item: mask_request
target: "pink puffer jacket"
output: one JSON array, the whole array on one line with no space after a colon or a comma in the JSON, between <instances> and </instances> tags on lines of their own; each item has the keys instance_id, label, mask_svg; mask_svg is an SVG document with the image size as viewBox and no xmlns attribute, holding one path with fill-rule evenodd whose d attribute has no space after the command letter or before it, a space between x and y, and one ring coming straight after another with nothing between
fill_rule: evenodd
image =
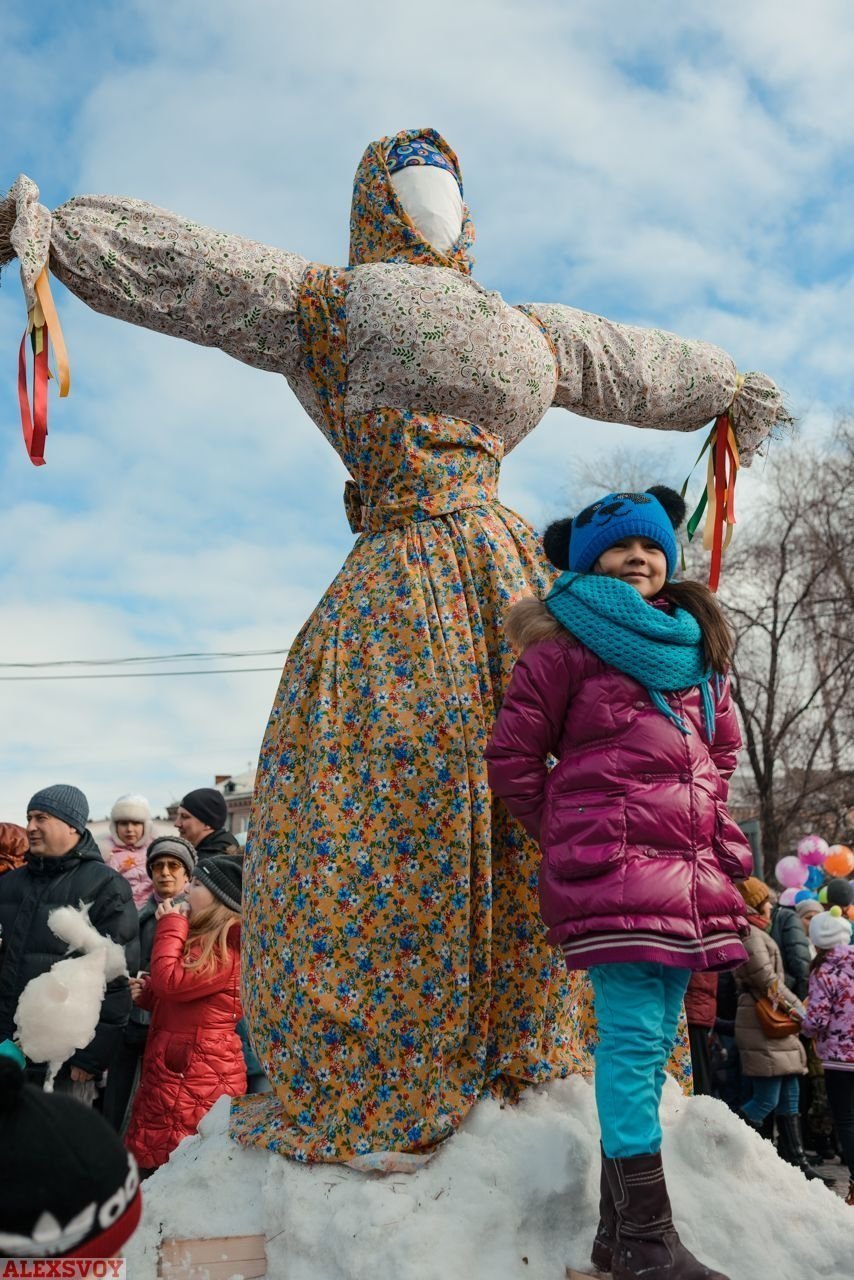
<instances>
[{"instance_id":1,"label":"pink puffer jacket","mask_svg":"<svg viewBox=\"0 0 854 1280\"><path fill-rule=\"evenodd\" d=\"M148 847L151 838L149 834L141 843L130 846L119 841L114 837L107 837L101 848L105 862L127 880L131 888L135 905L138 910L144 905L152 891L152 882L148 873L146 861Z\"/></svg>"},{"instance_id":2,"label":"pink puffer jacket","mask_svg":"<svg viewBox=\"0 0 854 1280\"><path fill-rule=\"evenodd\" d=\"M655 707L643 687L568 638L554 638L532 645L517 661L486 755L491 787L541 845L540 907L552 943L561 945L569 968L584 968L603 962L649 961L693 969L729 969L747 959L739 937L748 932L744 904L732 881L751 874L751 847L726 810L727 780L735 767L741 739L727 684L717 701L714 745L710 749L703 735L701 697L696 688L666 698L692 730L687 736ZM549 773L545 759L551 754L559 761Z\"/></svg>"}]
</instances>

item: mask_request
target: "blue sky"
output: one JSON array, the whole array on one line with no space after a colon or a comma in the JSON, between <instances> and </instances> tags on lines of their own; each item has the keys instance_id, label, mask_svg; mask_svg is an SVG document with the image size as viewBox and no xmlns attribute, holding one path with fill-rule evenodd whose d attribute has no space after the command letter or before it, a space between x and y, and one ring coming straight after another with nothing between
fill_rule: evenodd
<instances>
[{"instance_id":1,"label":"blue sky","mask_svg":"<svg viewBox=\"0 0 854 1280\"><path fill-rule=\"evenodd\" d=\"M439 127L459 153L478 233L476 277L512 301L554 300L721 343L743 368L760 368L780 381L801 421L800 439L820 440L838 412L852 408L854 181L850 132L854 109L854 13L848 0L697 2L435 0L412 28L398 3L317 1L311 5L224 0L94 4L89 0L5 18L0 60L0 147L8 184L23 170L37 183L49 208L82 192L132 195L325 262L345 260L350 179L368 140L418 123ZM353 545L341 503L343 469L279 377L248 370L225 356L104 319L54 285L72 364L72 396L52 403L47 468L31 468L21 444L16 397L16 356L25 310L14 264L3 272L0 294L0 450L0 613L2 662L285 648ZM105 681L0 682L0 817L19 820L32 790L59 779L82 785L99 817L121 791L142 790L158 808L219 772L243 770L256 753L278 677L263 674ZM610 480L642 451L651 480L683 478L697 453L697 438L585 423L556 411L504 463L502 499L539 525L578 496L580 468ZM746 520L762 462L743 478Z\"/></svg>"}]
</instances>

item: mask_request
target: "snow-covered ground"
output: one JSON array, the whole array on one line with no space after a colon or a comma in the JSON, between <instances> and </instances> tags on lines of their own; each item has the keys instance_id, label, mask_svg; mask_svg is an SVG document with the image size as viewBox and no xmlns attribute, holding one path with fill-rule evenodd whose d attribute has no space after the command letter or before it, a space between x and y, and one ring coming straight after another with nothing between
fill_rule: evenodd
<instances>
[{"instance_id":1,"label":"snow-covered ground","mask_svg":"<svg viewBox=\"0 0 854 1280\"><path fill-rule=\"evenodd\" d=\"M185 1140L169 1163L145 1183L143 1224L126 1249L129 1280L155 1280L158 1240L262 1233L266 1236L269 1280L563 1280L566 1264L585 1267L596 1224L598 1197L598 1130L591 1084L576 1077L526 1094L516 1108L481 1101L460 1131L432 1160L410 1175L365 1175L334 1165L304 1166L232 1143L227 1136L228 1099L221 1099L203 1123L201 1135ZM809 1183L716 1099L684 1097L669 1080L662 1108L665 1164L675 1219L687 1247L735 1280L850 1280L854 1274L854 1210L818 1182Z\"/></svg>"}]
</instances>

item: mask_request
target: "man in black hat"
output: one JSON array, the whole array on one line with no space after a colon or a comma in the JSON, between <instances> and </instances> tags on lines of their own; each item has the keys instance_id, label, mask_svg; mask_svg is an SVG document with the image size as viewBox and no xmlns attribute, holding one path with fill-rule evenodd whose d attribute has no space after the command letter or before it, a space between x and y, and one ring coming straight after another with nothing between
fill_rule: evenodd
<instances>
[{"instance_id":1,"label":"man in black hat","mask_svg":"<svg viewBox=\"0 0 854 1280\"><path fill-rule=\"evenodd\" d=\"M57 907L87 905L90 921L97 931L124 946L129 972L138 972L138 923L130 886L123 876L106 865L87 825L89 809L85 795L76 787L60 784L44 788L33 796L26 811L29 848L23 865L0 876L0 1040L12 1037L15 1030L15 1013L20 995L30 980L48 971L56 961L67 958L69 946L51 931L46 920ZM85 1047L76 1051L57 1075L55 1089L66 1089L100 1077L107 1067L132 1007L127 976L108 982L94 1038ZM35 1083L42 1083L47 1069L43 1064L29 1064L28 1075Z\"/></svg>"},{"instance_id":2,"label":"man in black hat","mask_svg":"<svg viewBox=\"0 0 854 1280\"><path fill-rule=\"evenodd\" d=\"M225 829L227 806L223 794L215 788L199 788L188 793L183 797L177 812L175 823L180 835L194 846L199 862L213 856L223 854L242 857L242 851L234 835Z\"/></svg>"}]
</instances>

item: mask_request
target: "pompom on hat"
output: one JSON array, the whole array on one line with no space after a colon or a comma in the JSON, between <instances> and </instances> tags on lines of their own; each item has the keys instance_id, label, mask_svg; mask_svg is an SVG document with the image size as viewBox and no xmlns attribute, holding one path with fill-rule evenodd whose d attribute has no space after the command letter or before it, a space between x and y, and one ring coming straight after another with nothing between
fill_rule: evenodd
<instances>
[{"instance_id":1,"label":"pompom on hat","mask_svg":"<svg viewBox=\"0 0 854 1280\"><path fill-rule=\"evenodd\" d=\"M23 1054L11 1040L0 1043L0 1186L0 1256L7 1258L115 1258L140 1221L142 1200L136 1163L113 1129L101 1115L67 1095L48 1093L25 1081Z\"/></svg>"},{"instance_id":2,"label":"pompom on hat","mask_svg":"<svg viewBox=\"0 0 854 1280\"><path fill-rule=\"evenodd\" d=\"M206 859L197 865L193 873L195 880L205 886L224 905L239 914L241 910L242 884L242 860L240 856L220 854Z\"/></svg>"},{"instance_id":3,"label":"pompom on hat","mask_svg":"<svg viewBox=\"0 0 854 1280\"><path fill-rule=\"evenodd\" d=\"M89 806L87 798L81 790L69 784L56 784L43 789L32 796L27 807L27 813L38 811L56 817L70 826L81 834L85 832L89 814Z\"/></svg>"},{"instance_id":4,"label":"pompom on hat","mask_svg":"<svg viewBox=\"0 0 854 1280\"><path fill-rule=\"evenodd\" d=\"M742 881L738 882L736 886L748 908L753 911L758 911L770 898L769 886L757 877L751 876Z\"/></svg>"},{"instance_id":5,"label":"pompom on hat","mask_svg":"<svg viewBox=\"0 0 854 1280\"><path fill-rule=\"evenodd\" d=\"M810 940L818 950L826 951L838 946L848 946L851 941L851 923L842 915L840 907L834 906L827 911L815 916L810 923L809 930Z\"/></svg>"}]
</instances>

